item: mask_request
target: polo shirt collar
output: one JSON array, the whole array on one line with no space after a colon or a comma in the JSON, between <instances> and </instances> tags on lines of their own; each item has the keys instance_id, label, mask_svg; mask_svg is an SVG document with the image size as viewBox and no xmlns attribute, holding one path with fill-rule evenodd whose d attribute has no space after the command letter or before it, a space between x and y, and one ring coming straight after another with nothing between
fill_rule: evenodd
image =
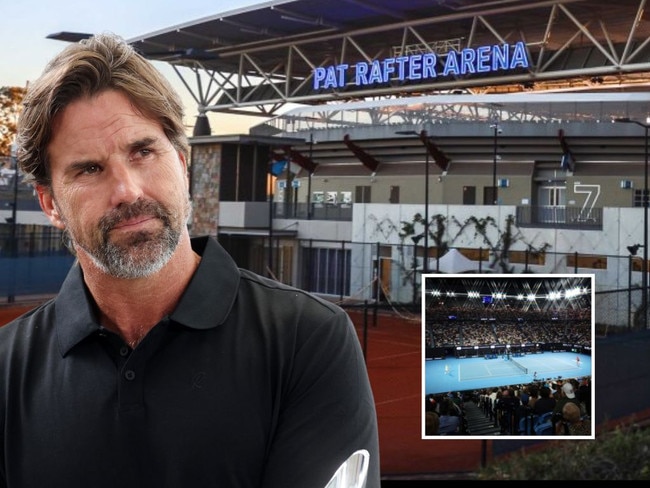
<instances>
[{"instance_id":1,"label":"polo shirt collar","mask_svg":"<svg viewBox=\"0 0 650 488\"><path fill-rule=\"evenodd\" d=\"M219 325L225 321L233 305L238 292L240 277L240 272L233 260L214 238L206 236L192 239L192 249L202 257L198 267L175 309L169 318L182 325L196 329L209 329ZM101 329L95 307L95 303L83 280L83 273L79 264L75 262L63 283L55 301L55 323L61 355L65 356L76 345L87 337Z\"/></svg>"},{"instance_id":2,"label":"polo shirt collar","mask_svg":"<svg viewBox=\"0 0 650 488\"><path fill-rule=\"evenodd\" d=\"M214 238L206 236L192 239L192 247L195 252L202 256L199 266L175 309L170 317L173 321L194 329L208 329L223 323L226 319L232 308L238 292L240 279L240 271L231 257L217 242Z\"/></svg>"},{"instance_id":3,"label":"polo shirt collar","mask_svg":"<svg viewBox=\"0 0 650 488\"><path fill-rule=\"evenodd\" d=\"M93 306L94 302L83 281L83 274L79 264L76 260L67 275L54 301L55 313L55 324L61 355L65 356L73 346L80 342L86 337L101 329Z\"/></svg>"}]
</instances>

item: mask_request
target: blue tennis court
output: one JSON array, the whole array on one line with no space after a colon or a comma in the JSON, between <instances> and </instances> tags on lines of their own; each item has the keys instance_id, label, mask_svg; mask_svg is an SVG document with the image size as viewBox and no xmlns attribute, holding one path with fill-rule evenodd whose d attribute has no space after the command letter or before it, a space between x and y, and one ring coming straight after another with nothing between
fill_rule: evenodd
<instances>
[{"instance_id":1,"label":"blue tennis court","mask_svg":"<svg viewBox=\"0 0 650 488\"><path fill-rule=\"evenodd\" d=\"M541 380L563 378L579 378L592 375L592 356L572 352L544 352L535 354L530 354L507 359L503 356L497 356L493 359L486 359L482 357L474 357L458 359L452 357L425 361L423 374L425 394L480 389L490 387L529 383L535 380Z\"/></svg>"}]
</instances>

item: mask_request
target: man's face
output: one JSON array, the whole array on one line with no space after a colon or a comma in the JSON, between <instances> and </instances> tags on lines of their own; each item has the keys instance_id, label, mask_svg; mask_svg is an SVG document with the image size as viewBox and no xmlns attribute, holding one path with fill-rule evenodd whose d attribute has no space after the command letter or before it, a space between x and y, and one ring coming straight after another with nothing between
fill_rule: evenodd
<instances>
[{"instance_id":1,"label":"man's face","mask_svg":"<svg viewBox=\"0 0 650 488\"><path fill-rule=\"evenodd\" d=\"M160 270L170 259L186 226L190 213L186 161L169 141L160 125L139 113L121 92L110 90L91 98L84 98L71 103L56 117L48 150L51 176L51 188L37 188L42 208L55 226L67 230L82 265L86 256L103 272L119 278L136 278L148 276Z\"/></svg>"}]
</instances>

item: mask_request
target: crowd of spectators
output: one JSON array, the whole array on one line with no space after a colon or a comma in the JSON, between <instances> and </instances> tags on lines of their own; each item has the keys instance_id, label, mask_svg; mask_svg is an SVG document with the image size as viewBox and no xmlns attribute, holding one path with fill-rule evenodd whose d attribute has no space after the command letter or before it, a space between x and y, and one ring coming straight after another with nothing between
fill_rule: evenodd
<instances>
[{"instance_id":1,"label":"crowd of spectators","mask_svg":"<svg viewBox=\"0 0 650 488\"><path fill-rule=\"evenodd\" d=\"M569 343L575 345L589 347L591 343L591 321L589 315L579 310L559 314L558 312L524 311L514 312L508 306L503 309L490 308L488 312L480 310L445 307L444 312L434 307L426 311L425 316L427 347L464 347L518 344Z\"/></svg>"},{"instance_id":2,"label":"crowd of spectators","mask_svg":"<svg viewBox=\"0 0 650 488\"><path fill-rule=\"evenodd\" d=\"M425 401L425 414L426 418L425 429L425 435L465 435L468 431L464 408L464 403L467 399L459 392L450 392L447 394L431 394L426 396Z\"/></svg>"},{"instance_id":3,"label":"crowd of spectators","mask_svg":"<svg viewBox=\"0 0 650 488\"><path fill-rule=\"evenodd\" d=\"M526 308L512 301L501 301L494 303L476 300L459 299L454 301L446 299L428 301L425 312L425 336L426 346L432 348L496 348L503 351L507 345L567 344L589 348L592 344L591 308L588 301L571 303L565 302L560 306L543 310L539 308ZM590 378L564 380L560 377L554 380L535 378L531 383L490 388L479 391L452 394L456 398L464 398L475 403L503 435L541 435L534 428L540 419L547 419L552 425L551 435L587 435L590 427L591 403ZM443 395L428 395L426 399L427 431L435 435L471 434L471 426L462 421L464 409L462 402L455 414L462 419L451 432L445 431L446 419L441 422L443 413L447 415L447 403L452 397Z\"/></svg>"},{"instance_id":4,"label":"crowd of spectators","mask_svg":"<svg viewBox=\"0 0 650 488\"><path fill-rule=\"evenodd\" d=\"M467 402L473 402L498 429L501 435L536 435L589 436L591 431L591 376L581 378L541 380L519 385L508 385L463 392L450 392L446 394L430 394L425 397L425 434L431 436L472 435L472 425L468 424L465 413ZM550 430L544 431L537 429L541 418L548 423Z\"/></svg>"},{"instance_id":5,"label":"crowd of spectators","mask_svg":"<svg viewBox=\"0 0 650 488\"><path fill-rule=\"evenodd\" d=\"M591 401L591 376L581 378L542 380L520 385L511 385L489 388L473 392L469 401L473 401L494 424L499 429L501 435L590 435ZM548 422L549 430L543 432L538 428L544 420ZM466 428L471 435L471 425Z\"/></svg>"}]
</instances>

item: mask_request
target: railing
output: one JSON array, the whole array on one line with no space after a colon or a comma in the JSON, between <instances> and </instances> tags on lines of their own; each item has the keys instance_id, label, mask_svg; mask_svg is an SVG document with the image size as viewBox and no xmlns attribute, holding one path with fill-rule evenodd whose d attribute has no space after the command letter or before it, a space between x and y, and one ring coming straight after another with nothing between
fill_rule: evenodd
<instances>
[{"instance_id":1,"label":"railing","mask_svg":"<svg viewBox=\"0 0 650 488\"><path fill-rule=\"evenodd\" d=\"M52 295L57 292L74 259L62 241L62 231L52 226L28 225L15 225L0 223L0 301L14 302L17 297L44 295Z\"/></svg>"},{"instance_id":2,"label":"railing","mask_svg":"<svg viewBox=\"0 0 650 488\"><path fill-rule=\"evenodd\" d=\"M602 208L588 208L557 206L518 206L516 210L516 223L520 227L560 228L571 229L596 230L602 230L603 226L603 213Z\"/></svg>"},{"instance_id":3,"label":"railing","mask_svg":"<svg viewBox=\"0 0 650 488\"><path fill-rule=\"evenodd\" d=\"M265 275L269 251L276 257L270 270L271 274L286 283L295 285L303 290L338 298L341 303L379 302L393 306L412 305L412 310L418 310L419 290L422 283L420 257L416 259L417 268L413 267L413 253L406 252L414 246L399 244L304 239L275 241L269 250L268 242L250 248L259 251L260 260L248 262L246 268ZM563 274L594 273L597 277L595 282L597 298L594 303L597 320L596 327L606 331L608 327L638 327L643 317L643 293L641 272L632 256L580 254L576 252L555 252L548 250L541 252L511 250L508 254L508 265L514 274ZM61 241L61 232L52 226L20 225L14 226L0 223L0 303L31 295L56 294L74 260ZM486 248L462 249L470 253L478 274L500 271L491 267L494 256ZM433 271L437 266L430 265L429 270Z\"/></svg>"},{"instance_id":4,"label":"railing","mask_svg":"<svg viewBox=\"0 0 650 488\"><path fill-rule=\"evenodd\" d=\"M585 209L578 207L554 206L517 206L517 226L524 227L557 228L595 230L603 230L603 213L602 208ZM274 218L287 219L346 221L352 221L352 204L300 203L274 202Z\"/></svg>"},{"instance_id":5,"label":"railing","mask_svg":"<svg viewBox=\"0 0 650 488\"><path fill-rule=\"evenodd\" d=\"M14 197L17 204L17 210L24 211L41 211L39 204L38 199L35 197L31 188L26 189L21 187L18 193L14 194L13 190L7 188L6 186L0 185L0 210L8 210L13 207Z\"/></svg>"},{"instance_id":6,"label":"railing","mask_svg":"<svg viewBox=\"0 0 650 488\"><path fill-rule=\"evenodd\" d=\"M303 203L274 202L274 218L285 219L319 220L340 221L352 221L352 204Z\"/></svg>"}]
</instances>

